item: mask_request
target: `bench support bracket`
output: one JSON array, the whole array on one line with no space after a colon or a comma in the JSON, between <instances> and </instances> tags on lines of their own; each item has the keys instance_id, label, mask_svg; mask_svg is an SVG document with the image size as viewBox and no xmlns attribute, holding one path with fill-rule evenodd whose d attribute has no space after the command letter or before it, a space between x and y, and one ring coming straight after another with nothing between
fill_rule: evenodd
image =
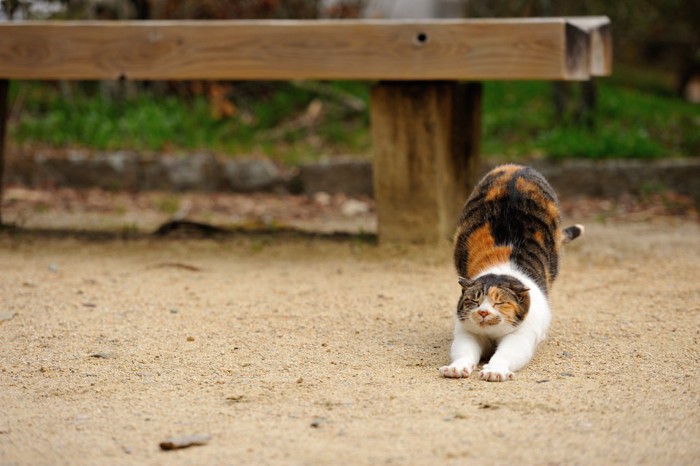
<instances>
[{"instance_id":1,"label":"bench support bracket","mask_svg":"<svg viewBox=\"0 0 700 466\"><path fill-rule=\"evenodd\" d=\"M462 83L447 81L432 82L379 82L372 90L370 107L372 132L374 190L377 208L380 242L438 243L452 237L463 206L475 180L479 151L482 83Z\"/></svg>"}]
</instances>

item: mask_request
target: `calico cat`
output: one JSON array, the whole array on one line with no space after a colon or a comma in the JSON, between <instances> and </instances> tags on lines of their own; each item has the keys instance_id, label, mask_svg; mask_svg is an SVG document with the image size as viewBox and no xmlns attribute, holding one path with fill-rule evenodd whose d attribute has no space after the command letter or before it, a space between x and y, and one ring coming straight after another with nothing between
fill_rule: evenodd
<instances>
[{"instance_id":1,"label":"calico cat","mask_svg":"<svg viewBox=\"0 0 700 466\"><path fill-rule=\"evenodd\" d=\"M438 369L444 377L455 378L468 377L484 355L492 355L479 374L481 379L489 381L505 381L513 378L513 373L526 365L533 357L536 347L545 337L551 318L548 296L552 283L558 274L560 245L583 234L583 226L577 225L562 230L558 201L554 191L542 175L530 167L508 164L493 169L479 182L466 202L454 240L454 260L462 290L457 308L453 341L451 351L452 364Z\"/></svg>"}]
</instances>

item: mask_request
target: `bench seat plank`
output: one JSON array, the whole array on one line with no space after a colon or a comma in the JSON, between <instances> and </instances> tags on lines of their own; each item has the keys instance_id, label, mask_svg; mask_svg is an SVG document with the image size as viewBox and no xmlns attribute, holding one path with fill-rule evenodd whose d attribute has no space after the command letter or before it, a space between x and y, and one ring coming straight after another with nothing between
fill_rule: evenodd
<instances>
[{"instance_id":1,"label":"bench seat plank","mask_svg":"<svg viewBox=\"0 0 700 466\"><path fill-rule=\"evenodd\" d=\"M533 19L384 20L164 21L33 21L0 23L0 79L128 79L169 80L202 79L270 80L308 79L383 80L461 80L524 79L581 80L590 78L589 32L565 18L539 18Z\"/></svg>"}]
</instances>

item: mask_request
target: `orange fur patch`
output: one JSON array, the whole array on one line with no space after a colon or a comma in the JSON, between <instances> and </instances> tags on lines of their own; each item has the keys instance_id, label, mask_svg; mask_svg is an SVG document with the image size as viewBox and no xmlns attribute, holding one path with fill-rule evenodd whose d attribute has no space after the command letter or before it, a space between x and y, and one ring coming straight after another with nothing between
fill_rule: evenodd
<instances>
[{"instance_id":1,"label":"orange fur patch","mask_svg":"<svg viewBox=\"0 0 700 466\"><path fill-rule=\"evenodd\" d=\"M543 202L538 188L535 184L530 181L522 177L517 179L516 184L516 189L522 193L526 193L530 197L536 197L539 202Z\"/></svg>"},{"instance_id":2,"label":"orange fur patch","mask_svg":"<svg viewBox=\"0 0 700 466\"><path fill-rule=\"evenodd\" d=\"M528 197L532 199L545 208L548 216L552 218L555 218L559 216L559 210L556 204L548 199L545 198L541 189L534 183L523 178L518 178L516 182L516 189L522 193L526 193Z\"/></svg>"},{"instance_id":3,"label":"orange fur patch","mask_svg":"<svg viewBox=\"0 0 700 466\"><path fill-rule=\"evenodd\" d=\"M490 187L486 194L485 199L487 201L491 201L505 196L506 190L507 180L502 182L500 178Z\"/></svg>"},{"instance_id":4,"label":"orange fur patch","mask_svg":"<svg viewBox=\"0 0 700 466\"><path fill-rule=\"evenodd\" d=\"M507 184L515 172L519 170L521 167L511 164L510 164L499 167L496 172L497 178L492 183L486 194L485 199L489 201L503 197L506 193Z\"/></svg>"},{"instance_id":5,"label":"orange fur patch","mask_svg":"<svg viewBox=\"0 0 700 466\"><path fill-rule=\"evenodd\" d=\"M468 269L467 272L469 277L474 277L484 270L488 268L508 261L512 252L512 248L508 246L496 246L491 230L490 225L486 224L473 232L467 240L467 248L469 259Z\"/></svg>"},{"instance_id":6,"label":"orange fur patch","mask_svg":"<svg viewBox=\"0 0 700 466\"><path fill-rule=\"evenodd\" d=\"M544 240L544 236L542 232L542 231L537 230L539 231L535 231L533 236L536 242L543 247L544 247L545 243Z\"/></svg>"}]
</instances>

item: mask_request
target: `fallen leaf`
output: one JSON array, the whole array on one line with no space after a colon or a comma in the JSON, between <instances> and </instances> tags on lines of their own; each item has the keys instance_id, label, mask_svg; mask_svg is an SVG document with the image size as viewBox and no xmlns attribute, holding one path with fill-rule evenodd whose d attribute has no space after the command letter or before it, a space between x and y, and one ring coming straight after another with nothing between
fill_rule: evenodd
<instances>
[{"instance_id":1,"label":"fallen leaf","mask_svg":"<svg viewBox=\"0 0 700 466\"><path fill-rule=\"evenodd\" d=\"M196 434L170 438L160 443L160 448L163 450L170 450L186 448L193 446L205 445L210 441L211 437L209 434Z\"/></svg>"}]
</instances>

